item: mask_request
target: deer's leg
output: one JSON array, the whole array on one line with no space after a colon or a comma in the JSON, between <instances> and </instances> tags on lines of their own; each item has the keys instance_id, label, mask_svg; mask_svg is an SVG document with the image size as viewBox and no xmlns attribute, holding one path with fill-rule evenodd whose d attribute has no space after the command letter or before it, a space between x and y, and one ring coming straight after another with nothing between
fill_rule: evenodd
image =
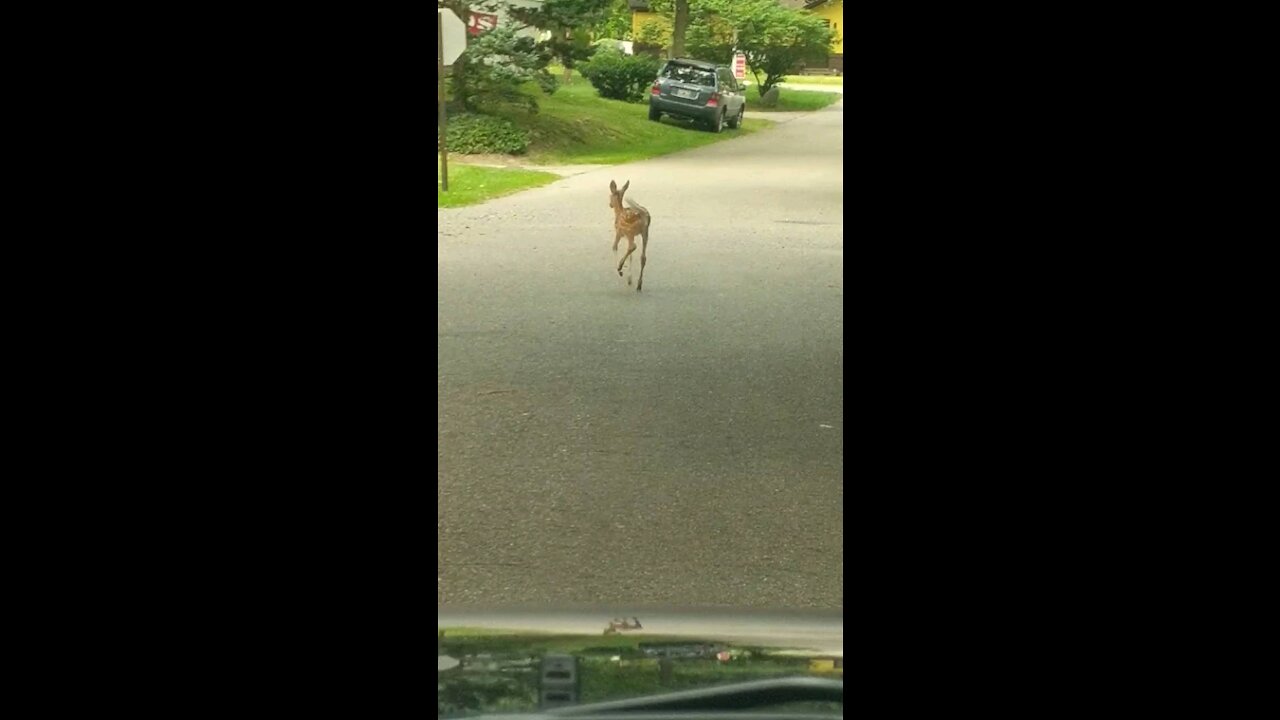
<instances>
[{"instance_id":1,"label":"deer's leg","mask_svg":"<svg viewBox=\"0 0 1280 720\"><path fill-rule=\"evenodd\" d=\"M613 245L613 250L615 262L618 260L617 252L618 250L618 245L620 241L622 236L622 232L615 232L615 239ZM619 269L619 274L621 277L621 272Z\"/></svg>"},{"instance_id":2,"label":"deer's leg","mask_svg":"<svg viewBox=\"0 0 1280 720\"><path fill-rule=\"evenodd\" d=\"M648 232L647 229L642 233L641 264L640 276L636 288L637 292L642 290L644 270L647 260L647 250Z\"/></svg>"},{"instance_id":3,"label":"deer's leg","mask_svg":"<svg viewBox=\"0 0 1280 720\"><path fill-rule=\"evenodd\" d=\"M627 236L627 254L622 256L622 263L618 263L618 277L622 278L622 264L631 259L631 254L636 251L636 240L635 236ZM631 284L630 279L628 279L627 284Z\"/></svg>"}]
</instances>

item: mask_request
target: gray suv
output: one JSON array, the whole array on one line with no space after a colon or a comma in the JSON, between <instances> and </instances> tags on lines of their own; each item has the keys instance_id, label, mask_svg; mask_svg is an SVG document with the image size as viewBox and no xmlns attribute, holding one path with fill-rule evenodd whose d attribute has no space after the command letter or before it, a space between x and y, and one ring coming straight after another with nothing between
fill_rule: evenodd
<instances>
[{"instance_id":1,"label":"gray suv","mask_svg":"<svg viewBox=\"0 0 1280 720\"><path fill-rule=\"evenodd\" d=\"M694 119L703 123L713 132L720 132L726 124L731 128L739 128L745 109L745 89L737 81L727 66L690 59L672 59L664 65L651 89L649 104L649 120L658 121L663 114Z\"/></svg>"}]
</instances>

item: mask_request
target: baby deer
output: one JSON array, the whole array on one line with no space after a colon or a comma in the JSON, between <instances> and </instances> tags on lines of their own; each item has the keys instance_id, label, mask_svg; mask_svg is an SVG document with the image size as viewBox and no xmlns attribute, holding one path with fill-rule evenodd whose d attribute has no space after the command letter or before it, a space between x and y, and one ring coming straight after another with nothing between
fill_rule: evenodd
<instances>
[{"instance_id":1,"label":"baby deer","mask_svg":"<svg viewBox=\"0 0 1280 720\"><path fill-rule=\"evenodd\" d=\"M617 272L621 278L623 264L627 265L627 283L629 287L632 282L630 258L636 247L635 237L639 234L642 238L641 270L639 281L636 286L637 292L642 290L644 270L647 259L647 244L651 219L649 211L633 200L625 201L630 208L623 208L623 197L629 186L629 179L619 191L615 181L610 181L610 206L615 212L615 238L613 249L616 260L619 241L623 236L627 237L629 246L625 254L617 265Z\"/></svg>"}]
</instances>

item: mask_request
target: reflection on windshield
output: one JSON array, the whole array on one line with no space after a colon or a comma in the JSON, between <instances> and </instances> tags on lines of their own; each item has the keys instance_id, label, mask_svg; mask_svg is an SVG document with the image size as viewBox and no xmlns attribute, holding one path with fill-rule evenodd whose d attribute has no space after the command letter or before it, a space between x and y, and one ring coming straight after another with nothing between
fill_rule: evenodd
<instances>
[{"instance_id":1,"label":"reflection on windshield","mask_svg":"<svg viewBox=\"0 0 1280 720\"><path fill-rule=\"evenodd\" d=\"M599 636L550 634L536 635L489 629L450 628L438 630L438 716L442 718L506 712L531 712L578 704L602 702L763 679L802 676L843 679L843 657L691 638L628 634L611 627ZM841 703L796 703L780 708L788 711L842 714Z\"/></svg>"},{"instance_id":2,"label":"reflection on windshield","mask_svg":"<svg viewBox=\"0 0 1280 720\"><path fill-rule=\"evenodd\" d=\"M691 84L707 87L714 87L714 77L711 71L684 65L670 64L662 72L664 77Z\"/></svg>"}]
</instances>

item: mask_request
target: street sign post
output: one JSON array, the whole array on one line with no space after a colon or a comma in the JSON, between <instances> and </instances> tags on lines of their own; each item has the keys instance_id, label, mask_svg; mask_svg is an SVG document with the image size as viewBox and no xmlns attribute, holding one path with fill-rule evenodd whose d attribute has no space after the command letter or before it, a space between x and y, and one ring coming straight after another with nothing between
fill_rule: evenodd
<instances>
[{"instance_id":1,"label":"street sign post","mask_svg":"<svg viewBox=\"0 0 1280 720\"><path fill-rule=\"evenodd\" d=\"M446 103L443 83L445 66L453 64L466 48L466 27L453 11L439 6L438 11L438 29L437 33L438 45L438 102L439 112L438 145L441 162L441 191L448 192L447 145L447 120Z\"/></svg>"},{"instance_id":2,"label":"street sign post","mask_svg":"<svg viewBox=\"0 0 1280 720\"><path fill-rule=\"evenodd\" d=\"M734 57L733 71L736 79L741 80L746 77L746 56L742 53L737 53Z\"/></svg>"}]
</instances>

